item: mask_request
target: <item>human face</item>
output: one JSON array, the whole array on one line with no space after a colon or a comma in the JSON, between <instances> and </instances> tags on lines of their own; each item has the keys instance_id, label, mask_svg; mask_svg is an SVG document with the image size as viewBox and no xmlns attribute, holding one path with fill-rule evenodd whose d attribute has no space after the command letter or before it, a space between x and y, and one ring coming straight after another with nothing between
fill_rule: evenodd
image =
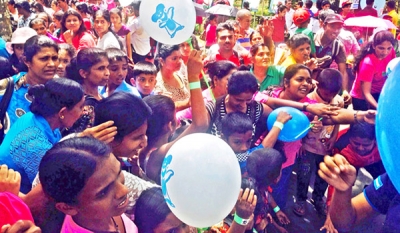
<instances>
[{"instance_id":1,"label":"human face","mask_svg":"<svg viewBox=\"0 0 400 233\"><path fill-rule=\"evenodd\" d=\"M339 36L340 31L343 27L343 24L341 23L330 23L328 24L324 24L324 31L325 29L324 36L325 36L331 41L332 41L337 38L338 34Z\"/></svg>"},{"instance_id":2,"label":"human face","mask_svg":"<svg viewBox=\"0 0 400 233\"><path fill-rule=\"evenodd\" d=\"M324 4L326 5L322 6L322 9L325 10L329 10L330 8L330 4Z\"/></svg>"},{"instance_id":3,"label":"human face","mask_svg":"<svg viewBox=\"0 0 400 233\"><path fill-rule=\"evenodd\" d=\"M146 134L147 126L147 121L145 121L145 123L137 129L124 137L121 142L116 142L118 141L113 142L112 145L113 153L118 157L127 157L129 158L138 155L139 150L147 146L147 138Z\"/></svg>"},{"instance_id":4,"label":"human face","mask_svg":"<svg viewBox=\"0 0 400 233\"><path fill-rule=\"evenodd\" d=\"M136 87L141 94L146 95L150 95L154 89L154 88L156 84L156 76L152 74L141 74L136 77Z\"/></svg>"},{"instance_id":5,"label":"human face","mask_svg":"<svg viewBox=\"0 0 400 233\"><path fill-rule=\"evenodd\" d=\"M270 64L271 60L270 53L268 47L264 46L260 46L258 49L258 50L253 59L254 66L258 67L262 67L267 68Z\"/></svg>"},{"instance_id":6,"label":"human face","mask_svg":"<svg viewBox=\"0 0 400 233\"><path fill-rule=\"evenodd\" d=\"M95 20L94 21L94 28L96 31L98 35L102 36L108 32L110 25L110 23L102 16L96 16Z\"/></svg>"},{"instance_id":7,"label":"human face","mask_svg":"<svg viewBox=\"0 0 400 233\"><path fill-rule=\"evenodd\" d=\"M180 70L182 63L182 56L180 51L179 50L175 50L177 51L173 51L168 57L167 56L164 62L162 62L162 68L165 69L172 71L170 72L175 72Z\"/></svg>"},{"instance_id":8,"label":"human face","mask_svg":"<svg viewBox=\"0 0 400 233\"><path fill-rule=\"evenodd\" d=\"M218 91L217 92L221 94L221 96L227 94L227 86L230 76L236 71L237 71L236 69L232 69L227 75L220 79L219 79L216 77L214 77L214 89ZM217 96L214 97L217 98Z\"/></svg>"},{"instance_id":9,"label":"human face","mask_svg":"<svg viewBox=\"0 0 400 233\"><path fill-rule=\"evenodd\" d=\"M71 58L66 50L62 49L60 49L58 55L59 60L59 64L56 71L58 76L61 77L66 77L66 68L70 63L72 58Z\"/></svg>"},{"instance_id":10,"label":"human face","mask_svg":"<svg viewBox=\"0 0 400 233\"><path fill-rule=\"evenodd\" d=\"M366 138L354 137L350 137L349 142L350 148L355 151L355 152L361 156L364 156L370 153L374 147L375 145L375 140L373 140Z\"/></svg>"},{"instance_id":11,"label":"human face","mask_svg":"<svg viewBox=\"0 0 400 233\"><path fill-rule=\"evenodd\" d=\"M247 106L252 100L254 93L250 92L243 92L245 93L241 93L238 95L228 95L227 98L227 104L233 111L234 112L246 112Z\"/></svg>"},{"instance_id":12,"label":"human face","mask_svg":"<svg viewBox=\"0 0 400 233\"><path fill-rule=\"evenodd\" d=\"M56 68L58 67L58 52L52 47L43 47L42 49L35 54L30 62L25 62L28 67L28 72L29 76L36 80L37 84L44 84L49 80L51 80L54 76L56 72Z\"/></svg>"},{"instance_id":13,"label":"human face","mask_svg":"<svg viewBox=\"0 0 400 233\"><path fill-rule=\"evenodd\" d=\"M79 102L74 106L70 109L66 109L64 113L63 112L64 119L62 119L63 126L66 128L68 128L72 127L75 122L81 117L83 111L85 98L83 97L80 102Z\"/></svg>"},{"instance_id":14,"label":"human face","mask_svg":"<svg viewBox=\"0 0 400 233\"><path fill-rule=\"evenodd\" d=\"M180 51L182 55L182 56L187 57L189 56L192 49L191 48L190 44L188 42L184 42L180 44Z\"/></svg>"},{"instance_id":15,"label":"human face","mask_svg":"<svg viewBox=\"0 0 400 233\"><path fill-rule=\"evenodd\" d=\"M285 16L287 12L287 11L285 8L283 11L278 13L278 16L282 18L282 17L286 17Z\"/></svg>"},{"instance_id":16,"label":"human face","mask_svg":"<svg viewBox=\"0 0 400 233\"><path fill-rule=\"evenodd\" d=\"M264 43L264 39L263 38L260 34L256 32L253 36L251 42L252 45L260 43Z\"/></svg>"},{"instance_id":17,"label":"human face","mask_svg":"<svg viewBox=\"0 0 400 233\"><path fill-rule=\"evenodd\" d=\"M310 59L310 57L311 49L310 44L306 43L304 44L299 46L293 50L292 48L291 53L291 54L294 58L298 64L304 64L304 62Z\"/></svg>"},{"instance_id":18,"label":"human face","mask_svg":"<svg viewBox=\"0 0 400 233\"><path fill-rule=\"evenodd\" d=\"M289 84L285 84L285 94L287 91L287 93L290 97L292 101L298 101L304 98L309 92L312 86L312 80L310 76L310 73L305 69L301 69L290 79Z\"/></svg>"},{"instance_id":19,"label":"human face","mask_svg":"<svg viewBox=\"0 0 400 233\"><path fill-rule=\"evenodd\" d=\"M127 75L128 71L128 64L126 59L121 60L123 61L113 61L109 66L109 73L110 71L109 82L107 83L111 84L111 83L117 86L121 85L122 83L125 79Z\"/></svg>"},{"instance_id":20,"label":"human face","mask_svg":"<svg viewBox=\"0 0 400 233\"><path fill-rule=\"evenodd\" d=\"M109 79L110 73L108 68L109 64L108 59L106 58L102 58L100 62L97 63L90 68L90 72L86 75L86 80L92 84L90 85L97 86L102 86L106 85Z\"/></svg>"},{"instance_id":21,"label":"human face","mask_svg":"<svg viewBox=\"0 0 400 233\"><path fill-rule=\"evenodd\" d=\"M220 50L227 52L232 51L235 44L234 32L229 30L223 30L218 33L217 34L217 42L219 46Z\"/></svg>"},{"instance_id":22,"label":"human face","mask_svg":"<svg viewBox=\"0 0 400 233\"><path fill-rule=\"evenodd\" d=\"M317 90L316 90L318 94L322 100L328 103L330 103L333 99L338 93L332 92L327 90L323 88L320 88L317 84Z\"/></svg>"},{"instance_id":23,"label":"human face","mask_svg":"<svg viewBox=\"0 0 400 233\"><path fill-rule=\"evenodd\" d=\"M178 219L173 213L169 213L166 217L164 221L157 225L155 229L154 228L154 233L189 233L190 231L190 227Z\"/></svg>"},{"instance_id":24,"label":"human face","mask_svg":"<svg viewBox=\"0 0 400 233\"><path fill-rule=\"evenodd\" d=\"M79 29L82 23L77 16L73 15L69 15L66 19L65 23L65 27L69 30L74 31L72 32L77 32Z\"/></svg>"},{"instance_id":25,"label":"human face","mask_svg":"<svg viewBox=\"0 0 400 233\"><path fill-rule=\"evenodd\" d=\"M61 22L55 18L53 18L53 20L56 26L56 28L61 28Z\"/></svg>"},{"instance_id":26,"label":"human face","mask_svg":"<svg viewBox=\"0 0 400 233\"><path fill-rule=\"evenodd\" d=\"M381 60L385 58L389 55L393 48L393 46L389 41L385 41L380 44L376 46L373 46L374 50L375 50L375 54L378 59Z\"/></svg>"},{"instance_id":27,"label":"human face","mask_svg":"<svg viewBox=\"0 0 400 233\"><path fill-rule=\"evenodd\" d=\"M243 30L247 30L251 27L250 26L252 18L252 16L250 15L246 15L242 17L243 18L238 19L240 27Z\"/></svg>"},{"instance_id":28,"label":"human face","mask_svg":"<svg viewBox=\"0 0 400 233\"><path fill-rule=\"evenodd\" d=\"M250 147L252 139L252 132L251 130L244 133L236 133L236 132L230 135L226 140L227 143L232 149L235 153L243 153L247 151Z\"/></svg>"},{"instance_id":29,"label":"human face","mask_svg":"<svg viewBox=\"0 0 400 233\"><path fill-rule=\"evenodd\" d=\"M289 10L292 6L292 4L291 0L289 0L286 2L286 6Z\"/></svg>"},{"instance_id":30,"label":"human face","mask_svg":"<svg viewBox=\"0 0 400 233\"><path fill-rule=\"evenodd\" d=\"M14 44L12 45L13 51L18 59L20 60L22 58L24 50L24 44Z\"/></svg>"},{"instance_id":31,"label":"human face","mask_svg":"<svg viewBox=\"0 0 400 233\"><path fill-rule=\"evenodd\" d=\"M75 215L84 221L99 222L110 221L112 217L122 215L126 210L128 206L128 188L124 185L125 181L124 175L121 171L121 164L112 153L107 158L99 159L94 173L87 181L85 186L77 197L78 203L75 207L78 213Z\"/></svg>"},{"instance_id":32,"label":"human face","mask_svg":"<svg viewBox=\"0 0 400 233\"><path fill-rule=\"evenodd\" d=\"M342 6L342 11L346 13L350 12L350 10L351 4L350 4L348 5L347 5L343 7Z\"/></svg>"},{"instance_id":33,"label":"human face","mask_svg":"<svg viewBox=\"0 0 400 233\"><path fill-rule=\"evenodd\" d=\"M66 2L61 0L56 1L58 2L58 6L63 9L66 8L68 8L68 6Z\"/></svg>"},{"instance_id":34,"label":"human face","mask_svg":"<svg viewBox=\"0 0 400 233\"><path fill-rule=\"evenodd\" d=\"M114 13L112 14L110 14L110 19L113 25L117 25L121 24L121 19L119 15Z\"/></svg>"}]
</instances>

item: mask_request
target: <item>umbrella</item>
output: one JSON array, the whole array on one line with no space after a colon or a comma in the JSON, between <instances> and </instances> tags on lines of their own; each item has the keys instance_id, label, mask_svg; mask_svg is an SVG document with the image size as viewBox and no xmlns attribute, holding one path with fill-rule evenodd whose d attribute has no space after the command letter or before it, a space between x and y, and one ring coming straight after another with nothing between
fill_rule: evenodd
<instances>
[{"instance_id":1,"label":"umbrella","mask_svg":"<svg viewBox=\"0 0 400 233\"><path fill-rule=\"evenodd\" d=\"M344 25L347 26L363 27L378 28L395 29L397 28L391 21L380 18L375 17L371 16L364 16L360 17L353 17L348 19L344 21Z\"/></svg>"},{"instance_id":2,"label":"umbrella","mask_svg":"<svg viewBox=\"0 0 400 233\"><path fill-rule=\"evenodd\" d=\"M193 2L194 8L195 6L196 16L198 16L205 17L206 15L205 10L202 4L200 4Z\"/></svg>"},{"instance_id":3,"label":"umbrella","mask_svg":"<svg viewBox=\"0 0 400 233\"><path fill-rule=\"evenodd\" d=\"M210 14L221 15L228 16L232 16L232 17L236 16L238 10L235 8L234 7L222 4L218 4L213 6L207 10L206 9L206 13Z\"/></svg>"}]
</instances>

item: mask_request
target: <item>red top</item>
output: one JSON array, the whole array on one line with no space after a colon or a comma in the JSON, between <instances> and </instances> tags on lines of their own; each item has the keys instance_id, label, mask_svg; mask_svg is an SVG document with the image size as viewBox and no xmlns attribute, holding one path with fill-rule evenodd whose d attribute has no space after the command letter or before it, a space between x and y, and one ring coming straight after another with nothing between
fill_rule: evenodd
<instances>
[{"instance_id":1,"label":"red top","mask_svg":"<svg viewBox=\"0 0 400 233\"><path fill-rule=\"evenodd\" d=\"M86 18L83 18L83 21L85 26L87 30L91 30L91 23L90 19Z\"/></svg>"},{"instance_id":2,"label":"red top","mask_svg":"<svg viewBox=\"0 0 400 233\"><path fill-rule=\"evenodd\" d=\"M96 44L93 37L90 33L86 32L84 32L78 36L74 36L72 39L72 44L77 51L77 52L84 48L89 48L96 47ZM66 41L64 37L62 33L61 36L60 40L62 40L63 42L67 42Z\"/></svg>"},{"instance_id":3,"label":"red top","mask_svg":"<svg viewBox=\"0 0 400 233\"><path fill-rule=\"evenodd\" d=\"M369 16L367 15L371 16L378 17L378 14L377 9L376 11L373 7L367 6L365 8L360 11L356 14L358 18L359 17L364 16Z\"/></svg>"},{"instance_id":4,"label":"red top","mask_svg":"<svg viewBox=\"0 0 400 233\"><path fill-rule=\"evenodd\" d=\"M274 16L272 20L274 28L274 32L272 35L272 40L275 42L284 42L285 22L285 17L281 17L283 18L281 20L277 15L275 16Z\"/></svg>"}]
</instances>

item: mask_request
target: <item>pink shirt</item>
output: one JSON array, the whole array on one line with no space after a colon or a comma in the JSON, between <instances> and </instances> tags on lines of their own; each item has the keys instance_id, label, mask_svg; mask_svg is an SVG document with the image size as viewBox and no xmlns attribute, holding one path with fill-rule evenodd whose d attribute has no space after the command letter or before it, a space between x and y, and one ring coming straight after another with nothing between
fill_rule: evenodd
<instances>
[{"instance_id":1,"label":"pink shirt","mask_svg":"<svg viewBox=\"0 0 400 233\"><path fill-rule=\"evenodd\" d=\"M396 57L395 51L393 49L390 54L386 58L379 60L374 53L368 55L361 61L359 69L356 75L355 81L354 81L352 89L350 93L352 97L359 99L365 99L364 95L362 91L361 82L371 82L371 94L380 93L385 82L387 78L386 72L386 68L388 64L392 59Z\"/></svg>"},{"instance_id":2,"label":"pink shirt","mask_svg":"<svg viewBox=\"0 0 400 233\"><path fill-rule=\"evenodd\" d=\"M62 228L60 233L93 233L93 232L82 227L75 223L70 215L66 215L63 223ZM121 215L124 225L125 226L118 226L121 227L125 227L125 232L128 233L138 233L138 230L135 224L124 214L122 215Z\"/></svg>"},{"instance_id":3,"label":"pink shirt","mask_svg":"<svg viewBox=\"0 0 400 233\"><path fill-rule=\"evenodd\" d=\"M187 108L185 109L180 111L176 113L176 119L179 121L185 119L192 119L192 110L191 108ZM211 90L209 89L205 89L207 90L202 91L203 98L206 105L207 102L214 101L212 96L211 95Z\"/></svg>"},{"instance_id":4,"label":"pink shirt","mask_svg":"<svg viewBox=\"0 0 400 233\"><path fill-rule=\"evenodd\" d=\"M213 25L209 24L206 29L206 46L209 47L214 44L216 43L216 25Z\"/></svg>"},{"instance_id":5,"label":"pink shirt","mask_svg":"<svg viewBox=\"0 0 400 233\"><path fill-rule=\"evenodd\" d=\"M272 40L275 42L284 42L284 38L285 26L286 22L285 17L281 17L283 18L281 20L277 15L275 16L274 16L272 20L274 28L274 32L272 35Z\"/></svg>"}]
</instances>

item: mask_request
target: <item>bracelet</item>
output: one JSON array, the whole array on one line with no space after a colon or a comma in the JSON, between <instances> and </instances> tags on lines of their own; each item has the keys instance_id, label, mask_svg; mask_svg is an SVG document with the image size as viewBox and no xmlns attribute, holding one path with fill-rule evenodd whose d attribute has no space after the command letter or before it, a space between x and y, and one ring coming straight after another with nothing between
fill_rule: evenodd
<instances>
[{"instance_id":1,"label":"bracelet","mask_svg":"<svg viewBox=\"0 0 400 233\"><path fill-rule=\"evenodd\" d=\"M244 219L237 215L236 211L235 213L234 217L234 221L240 225L243 225L244 226L248 224L249 223L249 219Z\"/></svg>"},{"instance_id":2,"label":"bracelet","mask_svg":"<svg viewBox=\"0 0 400 233\"><path fill-rule=\"evenodd\" d=\"M280 207L279 206L275 206L277 207L273 208L273 211L276 213L280 211Z\"/></svg>"},{"instance_id":3,"label":"bracelet","mask_svg":"<svg viewBox=\"0 0 400 233\"><path fill-rule=\"evenodd\" d=\"M357 110L354 114L354 123L359 123L358 118L357 120L357 115L359 111Z\"/></svg>"},{"instance_id":4,"label":"bracelet","mask_svg":"<svg viewBox=\"0 0 400 233\"><path fill-rule=\"evenodd\" d=\"M303 111L307 111L306 108L308 107L309 103L304 103L303 106Z\"/></svg>"},{"instance_id":5,"label":"bracelet","mask_svg":"<svg viewBox=\"0 0 400 233\"><path fill-rule=\"evenodd\" d=\"M193 82L189 83L189 88L190 90L202 88L201 87L200 81L196 81L198 82Z\"/></svg>"},{"instance_id":6,"label":"bracelet","mask_svg":"<svg viewBox=\"0 0 400 233\"><path fill-rule=\"evenodd\" d=\"M275 121L273 125L273 127L276 127L280 129L281 131L283 129L284 125L282 122Z\"/></svg>"}]
</instances>

